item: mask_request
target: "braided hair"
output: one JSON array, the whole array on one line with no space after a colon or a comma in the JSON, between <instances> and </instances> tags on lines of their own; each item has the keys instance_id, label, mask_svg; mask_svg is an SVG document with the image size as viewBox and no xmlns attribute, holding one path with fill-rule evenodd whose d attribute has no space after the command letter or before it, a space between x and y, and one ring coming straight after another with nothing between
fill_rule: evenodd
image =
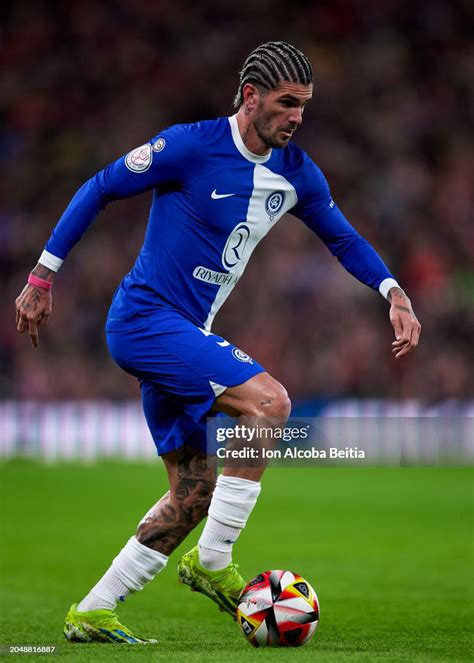
<instances>
[{"instance_id":1,"label":"braided hair","mask_svg":"<svg viewBox=\"0 0 474 663\"><path fill-rule=\"evenodd\" d=\"M252 83L269 90L273 89L282 81L288 81L305 85L312 83L313 79L313 72L310 62L302 52L287 42L279 41L277 42L269 42L262 44L252 51L244 63L240 72L239 85L234 101L234 107L239 108L243 102L242 90L246 83Z\"/></svg>"}]
</instances>

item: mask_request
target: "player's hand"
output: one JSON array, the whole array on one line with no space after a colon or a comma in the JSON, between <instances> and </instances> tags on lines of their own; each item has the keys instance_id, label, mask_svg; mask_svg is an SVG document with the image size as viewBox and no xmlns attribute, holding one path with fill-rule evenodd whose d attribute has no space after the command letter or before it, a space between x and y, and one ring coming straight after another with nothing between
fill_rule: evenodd
<instances>
[{"instance_id":1,"label":"player's hand","mask_svg":"<svg viewBox=\"0 0 474 663\"><path fill-rule=\"evenodd\" d=\"M389 293L389 299L391 304L390 313L390 320L394 328L396 340L392 344L392 352L396 359L403 357L414 349L418 344L421 331L421 326L415 315L409 299L403 291L399 288L392 288Z\"/></svg>"},{"instance_id":2,"label":"player's hand","mask_svg":"<svg viewBox=\"0 0 474 663\"><path fill-rule=\"evenodd\" d=\"M16 327L18 332L22 333L28 331L33 346L37 347L39 343L38 330L38 326L47 325L52 309L52 295L51 290L35 287L27 284L15 301L16 311Z\"/></svg>"}]
</instances>

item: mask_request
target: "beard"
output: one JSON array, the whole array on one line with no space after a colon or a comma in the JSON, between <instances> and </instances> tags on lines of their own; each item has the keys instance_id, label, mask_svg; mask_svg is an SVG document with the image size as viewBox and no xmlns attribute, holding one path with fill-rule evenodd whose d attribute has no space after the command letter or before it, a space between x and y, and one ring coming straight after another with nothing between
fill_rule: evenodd
<instances>
[{"instance_id":1,"label":"beard","mask_svg":"<svg viewBox=\"0 0 474 663\"><path fill-rule=\"evenodd\" d=\"M289 143L290 137L286 138L287 139L279 137L280 130L272 130L270 121L266 120L261 116L255 119L253 123L257 135L268 148L283 148Z\"/></svg>"}]
</instances>

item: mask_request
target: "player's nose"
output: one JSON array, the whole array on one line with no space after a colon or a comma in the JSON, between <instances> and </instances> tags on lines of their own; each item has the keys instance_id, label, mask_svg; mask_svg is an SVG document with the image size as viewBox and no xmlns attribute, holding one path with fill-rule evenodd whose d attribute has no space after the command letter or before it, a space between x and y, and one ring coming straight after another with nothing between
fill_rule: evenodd
<instances>
[{"instance_id":1,"label":"player's nose","mask_svg":"<svg viewBox=\"0 0 474 663\"><path fill-rule=\"evenodd\" d=\"M300 126L302 124L303 118L303 108L300 108L296 109L292 109L292 111L288 119L291 124L296 126Z\"/></svg>"}]
</instances>

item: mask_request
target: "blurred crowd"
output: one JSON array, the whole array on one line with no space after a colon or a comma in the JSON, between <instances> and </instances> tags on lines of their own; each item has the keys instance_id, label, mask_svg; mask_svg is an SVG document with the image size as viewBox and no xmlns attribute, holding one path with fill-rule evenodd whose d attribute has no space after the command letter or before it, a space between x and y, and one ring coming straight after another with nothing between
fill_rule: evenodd
<instances>
[{"instance_id":1,"label":"blurred crowd","mask_svg":"<svg viewBox=\"0 0 474 663\"><path fill-rule=\"evenodd\" d=\"M420 348L400 362L391 356L392 333L386 301L347 274L316 237L299 221L287 215L256 250L246 273L217 318L213 329L252 355L286 386L294 400L340 396L440 399L474 396L474 246L472 202L474 48L469 39L467 1L348 0L314 1L175 0L65 1L22 0L3 4L0 31L0 260L3 320L0 330L0 398L121 398L139 395L136 382L116 367L105 349L104 322L113 291L134 262L143 238L151 194L110 204L66 260L54 284L54 310L48 327L40 329L40 347L34 351L27 336L16 334L13 304L59 216L77 188L96 171L170 124L232 114L239 68L249 51L263 41L285 39L309 55L315 71L315 97L295 138L326 173L335 200L355 227L376 247L411 298L423 328Z\"/></svg>"}]
</instances>

